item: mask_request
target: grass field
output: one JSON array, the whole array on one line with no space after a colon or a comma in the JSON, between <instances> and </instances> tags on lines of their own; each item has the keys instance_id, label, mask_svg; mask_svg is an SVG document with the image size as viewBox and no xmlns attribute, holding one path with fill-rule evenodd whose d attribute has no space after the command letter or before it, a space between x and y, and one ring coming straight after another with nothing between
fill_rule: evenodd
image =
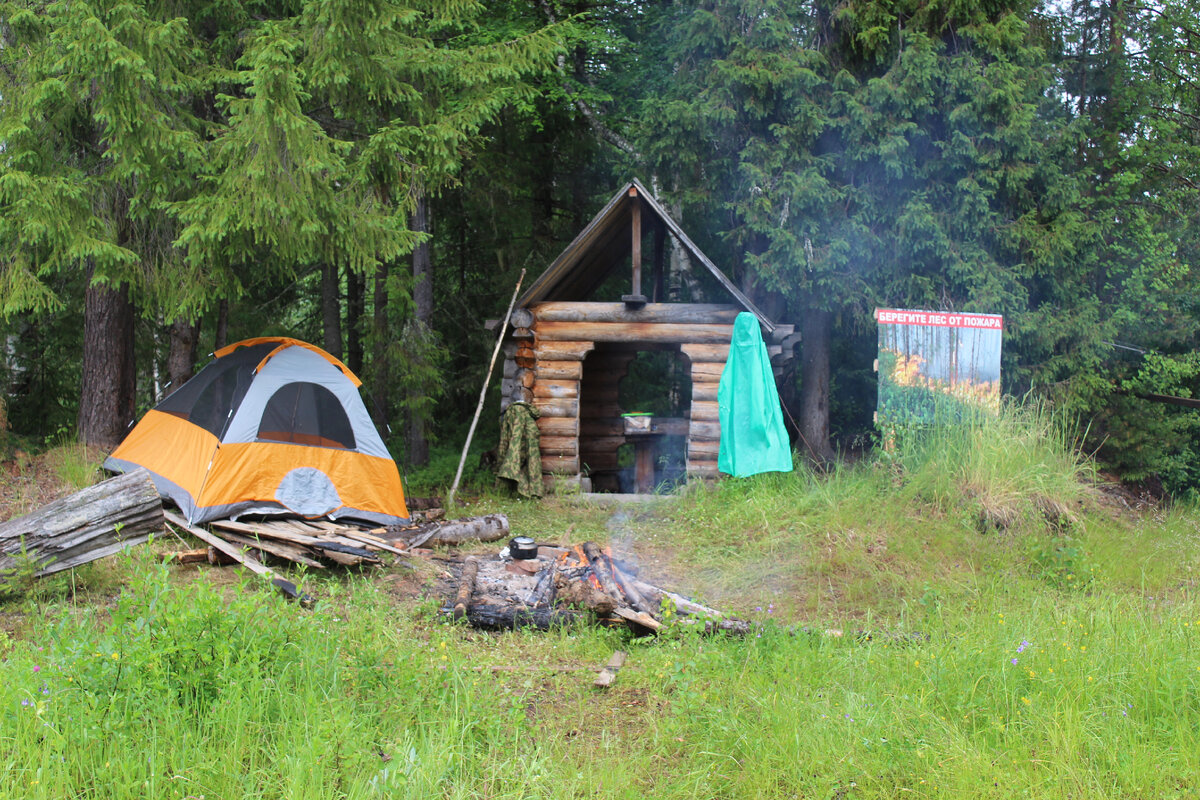
<instances>
[{"instance_id":1,"label":"grass field","mask_svg":"<svg viewBox=\"0 0 1200 800\"><path fill-rule=\"evenodd\" d=\"M227 569L159 567L150 548L45 582L4 605L0 796L18 798L797 798L1181 798L1200 797L1200 607L1194 594L1200 557L1200 513L1188 508L1134 508L1098 488L1089 463L1073 455L1045 412L1012 408L980 428L901 437L900 449L818 477L803 471L723 483L647 509L621 511L554 500L538 504L484 495L459 512L505 511L516 532L559 541L605 540L640 559L644 574L758 622L755 634L742 640L677 632L652 640L592 629L494 635L442 623L420 590L438 577L434 565L333 577L300 576L320 603L306 611ZM612 690L592 689L593 674L617 647L630 655Z\"/></svg>"}]
</instances>

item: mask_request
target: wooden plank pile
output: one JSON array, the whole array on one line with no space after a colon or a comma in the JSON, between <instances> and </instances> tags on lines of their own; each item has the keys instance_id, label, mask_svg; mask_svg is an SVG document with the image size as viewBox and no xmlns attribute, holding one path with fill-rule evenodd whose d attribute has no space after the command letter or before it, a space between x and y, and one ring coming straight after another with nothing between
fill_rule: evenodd
<instances>
[{"instance_id":1,"label":"wooden plank pile","mask_svg":"<svg viewBox=\"0 0 1200 800\"><path fill-rule=\"evenodd\" d=\"M630 567L616 563L609 553L590 541L573 547L539 545L536 559L513 559L503 555L486 559L472 557L463 561L454 593L442 613L482 629L548 628L589 621L606 626L625 626L639 634L657 634L669 619L672 623L698 627L707 632L724 631L741 636L750 631L750 625L661 587L637 579Z\"/></svg>"},{"instance_id":2,"label":"wooden plank pile","mask_svg":"<svg viewBox=\"0 0 1200 800\"><path fill-rule=\"evenodd\" d=\"M166 517L173 525L209 544L205 559L212 563L240 563L259 573L264 560L275 559L319 569L335 566L355 567L381 563L380 553L404 554L402 550L389 543L378 535L383 529L372 532L350 526L319 520L279 519L250 522L219 520L210 523L210 531L189 525L175 514L167 513ZM199 559L197 551L182 554L171 554L171 559L183 563Z\"/></svg>"}]
</instances>

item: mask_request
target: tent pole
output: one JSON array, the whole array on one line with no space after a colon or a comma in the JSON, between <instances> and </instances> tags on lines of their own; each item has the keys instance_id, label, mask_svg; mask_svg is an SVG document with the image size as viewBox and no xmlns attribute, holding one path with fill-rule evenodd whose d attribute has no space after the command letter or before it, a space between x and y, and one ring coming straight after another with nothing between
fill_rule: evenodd
<instances>
[{"instance_id":1,"label":"tent pole","mask_svg":"<svg viewBox=\"0 0 1200 800\"><path fill-rule=\"evenodd\" d=\"M504 319L499 329L499 334L483 384L475 414L469 429L453 483L450 489L447 500L447 507L452 506L457 492L470 445L485 402L486 392L495 363L505 337L511 314L526 272L523 267L520 274Z\"/></svg>"}]
</instances>

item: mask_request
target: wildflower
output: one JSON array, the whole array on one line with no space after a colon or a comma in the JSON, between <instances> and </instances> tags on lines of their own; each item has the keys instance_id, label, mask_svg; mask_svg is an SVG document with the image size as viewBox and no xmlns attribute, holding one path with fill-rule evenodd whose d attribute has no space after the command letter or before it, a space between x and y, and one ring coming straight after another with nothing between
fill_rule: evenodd
<instances>
[{"instance_id":1,"label":"wildflower","mask_svg":"<svg viewBox=\"0 0 1200 800\"><path fill-rule=\"evenodd\" d=\"M1016 650L1017 653L1022 653L1026 648L1030 646L1029 642L1023 639L1022 641Z\"/></svg>"},{"instance_id":2,"label":"wildflower","mask_svg":"<svg viewBox=\"0 0 1200 800\"><path fill-rule=\"evenodd\" d=\"M112 652L111 658L114 660L119 660L119 654L114 652L113 654Z\"/></svg>"},{"instance_id":3,"label":"wildflower","mask_svg":"<svg viewBox=\"0 0 1200 800\"><path fill-rule=\"evenodd\" d=\"M39 672L42 668L38 665L34 665L33 668L33 672Z\"/></svg>"},{"instance_id":4,"label":"wildflower","mask_svg":"<svg viewBox=\"0 0 1200 800\"><path fill-rule=\"evenodd\" d=\"M761 613L763 610L764 609L760 606L756 606L755 610L757 613Z\"/></svg>"},{"instance_id":5,"label":"wildflower","mask_svg":"<svg viewBox=\"0 0 1200 800\"><path fill-rule=\"evenodd\" d=\"M1011 659L1011 663L1014 665L1016 665L1018 663L1018 659L1014 657L1014 658Z\"/></svg>"},{"instance_id":6,"label":"wildflower","mask_svg":"<svg viewBox=\"0 0 1200 800\"><path fill-rule=\"evenodd\" d=\"M22 699L20 704L24 707L28 707L32 704L30 700L28 699Z\"/></svg>"}]
</instances>

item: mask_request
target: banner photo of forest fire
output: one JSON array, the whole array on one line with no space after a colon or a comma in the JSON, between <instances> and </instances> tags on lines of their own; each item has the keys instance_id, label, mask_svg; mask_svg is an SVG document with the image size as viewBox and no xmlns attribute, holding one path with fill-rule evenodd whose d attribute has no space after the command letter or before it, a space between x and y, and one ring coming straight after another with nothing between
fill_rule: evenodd
<instances>
[{"instance_id":1,"label":"banner photo of forest fire","mask_svg":"<svg viewBox=\"0 0 1200 800\"><path fill-rule=\"evenodd\" d=\"M996 410L999 405L1003 317L999 315L896 309L876 309L875 316L879 327L877 372L878 381L877 424L882 425L946 422L957 422L974 410Z\"/></svg>"}]
</instances>

